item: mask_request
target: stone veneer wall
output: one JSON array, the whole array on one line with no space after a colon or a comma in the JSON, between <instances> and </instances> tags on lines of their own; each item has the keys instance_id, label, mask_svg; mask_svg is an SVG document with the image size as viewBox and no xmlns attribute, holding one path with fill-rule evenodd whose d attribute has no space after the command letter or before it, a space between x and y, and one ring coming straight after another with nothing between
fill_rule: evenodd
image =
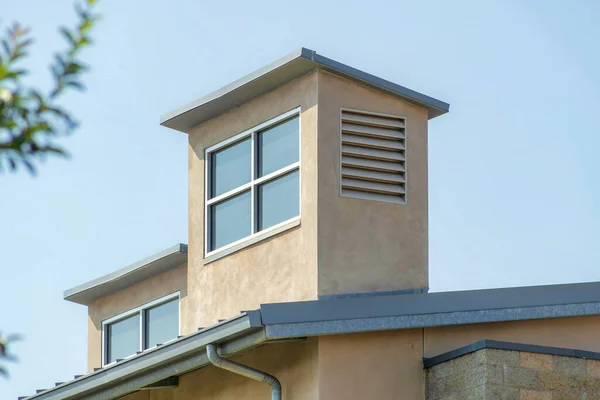
<instances>
[{"instance_id":1,"label":"stone veneer wall","mask_svg":"<svg viewBox=\"0 0 600 400\"><path fill-rule=\"evenodd\" d=\"M426 373L426 400L461 400L490 399L513 400L600 400L600 361L582 358L559 356L555 355L493 349L486 348L476 351L427 368Z\"/></svg>"}]
</instances>

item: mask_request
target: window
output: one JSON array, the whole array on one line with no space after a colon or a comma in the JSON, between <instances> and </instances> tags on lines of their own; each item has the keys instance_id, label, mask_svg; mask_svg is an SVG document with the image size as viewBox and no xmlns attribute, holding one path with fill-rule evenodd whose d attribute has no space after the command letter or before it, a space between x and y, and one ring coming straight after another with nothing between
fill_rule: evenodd
<instances>
[{"instance_id":1,"label":"window","mask_svg":"<svg viewBox=\"0 0 600 400\"><path fill-rule=\"evenodd\" d=\"M131 356L139 351L144 350L177 338L179 334L179 293L175 293L109 319L102 322L103 342L103 366Z\"/></svg>"},{"instance_id":2,"label":"window","mask_svg":"<svg viewBox=\"0 0 600 400\"><path fill-rule=\"evenodd\" d=\"M300 210L299 176L300 162L300 122L299 109L295 109L206 150L206 228L206 255L215 252L234 247L248 239L262 237L289 223L299 220Z\"/></svg>"}]
</instances>

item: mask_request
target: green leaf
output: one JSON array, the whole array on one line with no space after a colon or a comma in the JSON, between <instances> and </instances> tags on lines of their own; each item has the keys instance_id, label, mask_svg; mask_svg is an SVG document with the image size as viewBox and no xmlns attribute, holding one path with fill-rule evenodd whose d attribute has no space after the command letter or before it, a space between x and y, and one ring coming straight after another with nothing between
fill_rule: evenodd
<instances>
[{"instance_id":1,"label":"green leaf","mask_svg":"<svg viewBox=\"0 0 600 400\"><path fill-rule=\"evenodd\" d=\"M34 42L33 39L30 38L20 43L18 46L22 48L25 48L29 46Z\"/></svg>"},{"instance_id":2,"label":"green leaf","mask_svg":"<svg viewBox=\"0 0 600 400\"><path fill-rule=\"evenodd\" d=\"M67 64L65 70L66 74L70 75L79 73L79 72L87 70L87 67L83 65L76 62L72 62Z\"/></svg>"},{"instance_id":3,"label":"green leaf","mask_svg":"<svg viewBox=\"0 0 600 400\"><path fill-rule=\"evenodd\" d=\"M5 39L2 40L2 45L4 49L5 52L10 55L12 52L9 44L7 40Z\"/></svg>"},{"instance_id":4,"label":"green leaf","mask_svg":"<svg viewBox=\"0 0 600 400\"><path fill-rule=\"evenodd\" d=\"M67 81L65 84L65 86L69 86L82 91L85 90L85 86L80 82L76 81Z\"/></svg>"},{"instance_id":5,"label":"green leaf","mask_svg":"<svg viewBox=\"0 0 600 400\"><path fill-rule=\"evenodd\" d=\"M22 163L23 163L33 177L34 176L36 175L36 171L35 168L32 163L28 161L26 157L22 155L21 158Z\"/></svg>"},{"instance_id":6,"label":"green leaf","mask_svg":"<svg viewBox=\"0 0 600 400\"><path fill-rule=\"evenodd\" d=\"M93 25L93 20L88 17L87 16L81 24L80 23L79 30L81 34L86 33Z\"/></svg>"},{"instance_id":7,"label":"green leaf","mask_svg":"<svg viewBox=\"0 0 600 400\"><path fill-rule=\"evenodd\" d=\"M71 32L65 27L61 27L60 29L59 27L59 31L72 46L76 46L76 42Z\"/></svg>"},{"instance_id":8,"label":"green leaf","mask_svg":"<svg viewBox=\"0 0 600 400\"><path fill-rule=\"evenodd\" d=\"M45 152L52 153L63 157L67 157L70 155L67 153L62 149L58 147L50 146L46 146L41 148L40 149L40 150Z\"/></svg>"}]
</instances>

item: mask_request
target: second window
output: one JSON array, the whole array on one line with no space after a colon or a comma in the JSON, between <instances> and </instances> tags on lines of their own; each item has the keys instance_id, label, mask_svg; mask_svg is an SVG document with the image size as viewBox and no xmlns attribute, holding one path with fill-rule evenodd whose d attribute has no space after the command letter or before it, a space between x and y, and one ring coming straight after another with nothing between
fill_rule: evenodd
<instances>
[{"instance_id":1,"label":"second window","mask_svg":"<svg viewBox=\"0 0 600 400\"><path fill-rule=\"evenodd\" d=\"M258 126L206 151L207 170L206 183L207 253L228 247L247 238L298 217L300 212L299 177L300 119L299 110L294 110Z\"/></svg>"}]
</instances>

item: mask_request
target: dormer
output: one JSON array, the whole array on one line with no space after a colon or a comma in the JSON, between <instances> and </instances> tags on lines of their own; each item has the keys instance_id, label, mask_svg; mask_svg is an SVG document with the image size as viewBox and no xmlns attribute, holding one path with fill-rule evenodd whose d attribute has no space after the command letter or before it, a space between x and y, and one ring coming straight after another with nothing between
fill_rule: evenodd
<instances>
[{"instance_id":1,"label":"dormer","mask_svg":"<svg viewBox=\"0 0 600 400\"><path fill-rule=\"evenodd\" d=\"M131 358L140 352L148 350L176 339L182 332L180 320L187 315L187 259L188 245L178 244L110 273L64 291L64 299L76 303L87 306L88 314L88 373L98 368L114 365L117 361Z\"/></svg>"},{"instance_id":2,"label":"dormer","mask_svg":"<svg viewBox=\"0 0 600 400\"><path fill-rule=\"evenodd\" d=\"M181 321L185 332L265 303L390 293L424 292L428 290L428 234L427 121L448 111L448 104L324 57L311 50L302 49L161 118L161 125L186 133L189 138L189 251L188 285L190 301L197 306Z\"/></svg>"}]
</instances>

